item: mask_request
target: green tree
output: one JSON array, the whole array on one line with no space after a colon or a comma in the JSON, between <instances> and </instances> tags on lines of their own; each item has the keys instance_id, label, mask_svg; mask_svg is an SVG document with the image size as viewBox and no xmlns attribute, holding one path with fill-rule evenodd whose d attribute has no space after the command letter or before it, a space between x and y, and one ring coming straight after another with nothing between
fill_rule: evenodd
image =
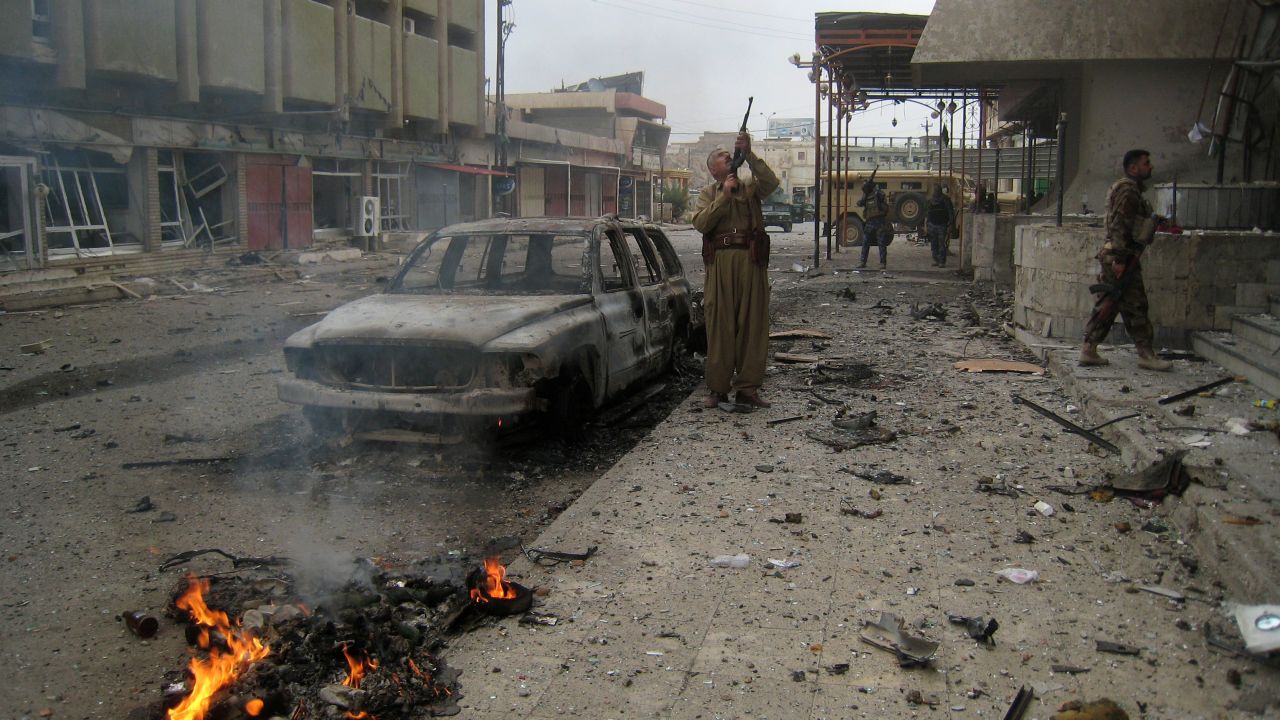
<instances>
[{"instance_id":1,"label":"green tree","mask_svg":"<svg viewBox=\"0 0 1280 720\"><path fill-rule=\"evenodd\" d=\"M690 198L686 189L677 185L668 185L662 190L661 197L661 201L670 207L672 218L679 218L689 207Z\"/></svg>"}]
</instances>

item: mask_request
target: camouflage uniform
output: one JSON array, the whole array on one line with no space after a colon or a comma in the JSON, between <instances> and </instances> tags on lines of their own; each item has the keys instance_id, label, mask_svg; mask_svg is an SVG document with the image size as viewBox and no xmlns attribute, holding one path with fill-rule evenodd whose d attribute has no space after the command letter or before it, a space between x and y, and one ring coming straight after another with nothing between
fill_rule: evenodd
<instances>
[{"instance_id":1,"label":"camouflage uniform","mask_svg":"<svg viewBox=\"0 0 1280 720\"><path fill-rule=\"evenodd\" d=\"M1114 286L1119 280L1112 266L1113 260L1123 260L1130 266L1128 283L1118 302L1109 309L1103 293L1096 294L1096 304L1085 330L1085 342L1096 345L1105 340L1116 317L1115 306L1123 318L1126 331L1139 348L1151 348L1154 332L1148 317L1148 303L1139 263L1139 256L1151 239L1138 238L1141 223L1152 216L1152 208L1142 195L1144 188L1141 182L1126 176L1113 184L1108 193L1105 217L1106 241L1097 256L1101 266L1098 283Z\"/></svg>"},{"instance_id":2,"label":"camouflage uniform","mask_svg":"<svg viewBox=\"0 0 1280 720\"><path fill-rule=\"evenodd\" d=\"M730 244L718 243L709 258L704 252L707 268L704 303L708 349L705 367L706 383L711 392L725 396L731 388L739 394L754 394L763 382L767 363L770 293L767 274L767 257L752 257L751 247L740 239L753 230L763 231L764 224L760 202L780 185L779 179L763 160L750 151L746 159L753 178L740 182L738 191L726 199L720 183L703 188L691 218L692 225L705 236L717 240L728 240Z\"/></svg>"}]
</instances>

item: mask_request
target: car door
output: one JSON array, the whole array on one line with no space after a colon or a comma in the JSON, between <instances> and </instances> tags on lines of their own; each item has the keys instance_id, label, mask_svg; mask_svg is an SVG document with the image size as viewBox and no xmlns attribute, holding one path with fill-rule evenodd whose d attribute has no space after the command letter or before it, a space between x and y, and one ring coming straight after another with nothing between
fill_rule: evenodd
<instances>
[{"instance_id":1,"label":"car door","mask_svg":"<svg viewBox=\"0 0 1280 720\"><path fill-rule=\"evenodd\" d=\"M673 330L671 295L664 271L652 243L646 234L646 230L638 226L624 228L624 234L633 269L637 278L639 289L644 300L646 347L646 363L650 370L660 369L668 358Z\"/></svg>"},{"instance_id":2,"label":"car door","mask_svg":"<svg viewBox=\"0 0 1280 720\"><path fill-rule=\"evenodd\" d=\"M606 346L603 350L607 364L606 395L611 396L637 381L644 374L646 353L644 298L637 287L626 244L615 226L606 226L597 231L596 243L596 281L595 302L604 322L606 333Z\"/></svg>"}]
</instances>

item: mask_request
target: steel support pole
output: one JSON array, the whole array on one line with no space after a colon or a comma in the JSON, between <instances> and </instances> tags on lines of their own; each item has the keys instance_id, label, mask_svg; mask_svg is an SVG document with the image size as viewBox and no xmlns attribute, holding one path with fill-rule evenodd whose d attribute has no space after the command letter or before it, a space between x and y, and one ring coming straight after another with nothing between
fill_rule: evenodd
<instances>
[{"instance_id":1,"label":"steel support pole","mask_svg":"<svg viewBox=\"0 0 1280 720\"><path fill-rule=\"evenodd\" d=\"M1057 202L1056 225L1061 228L1063 218L1063 207L1065 192L1064 182L1065 176L1064 162L1065 152L1065 143L1067 116L1065 112L1060 113L1056 128L1057 132L1056 178L1057 188Z\"/></svg>"},{"instance_id":2,"label":"steel support pole","mask_svg":"<svg viewBox=\"0 0 1280 720\"><path fill-rule=\"evenodd\" d=\"M840 182L836 180L832 160L831 139L834 134L832 123L831 79L834 73L828 69L827 125L828 129L828 147L827 160L828 176L830 180L830 187L842 187ZM834 212L832 192L829 192L827 203L828 230L826 238L826 257L829 261L832 257L832 233L841 231L840 225Z\"/></svg>"},{"instance_id":3,"label":"steel support pole","mask_svg":"<svg viewBox=\"0 0 1280 720\"><path fill-rule=\"evenodd\" d=\"M820 254L821 203L822 195L821 167L823 156L821 145L823 136L821 131L820 112L821 67L814 62L813 70L815 74L815 87L814 138L814 168L815 172L813 201L814 207L814 233L813 266L816 270L819 264Z\"/></svg>"}]
</instances>

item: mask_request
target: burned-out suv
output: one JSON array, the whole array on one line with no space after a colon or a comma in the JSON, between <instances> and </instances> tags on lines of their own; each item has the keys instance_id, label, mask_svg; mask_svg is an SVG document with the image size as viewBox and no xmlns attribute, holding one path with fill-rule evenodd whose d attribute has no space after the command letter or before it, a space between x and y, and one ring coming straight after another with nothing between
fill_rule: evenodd
<instances>
[{"instance_id":1,"label":"burned-out suv","mask_svg":"<svg viewBox=\"0 0 1280 720\"><path fill-rule=\"evenodd\" d=\"M702 319L679 259L661 229L651 224L602 216L598 218L501 218L450 226L437 231L417 246L383 292L344 305L287 339L284 351L291 377L278 383L280 399L301 405L318 431L373 432L380 439L455 441L486 427L508 427L534 415L571 427L629 387L669 369L701 329Z\"/></svg>"}]
</instances>

